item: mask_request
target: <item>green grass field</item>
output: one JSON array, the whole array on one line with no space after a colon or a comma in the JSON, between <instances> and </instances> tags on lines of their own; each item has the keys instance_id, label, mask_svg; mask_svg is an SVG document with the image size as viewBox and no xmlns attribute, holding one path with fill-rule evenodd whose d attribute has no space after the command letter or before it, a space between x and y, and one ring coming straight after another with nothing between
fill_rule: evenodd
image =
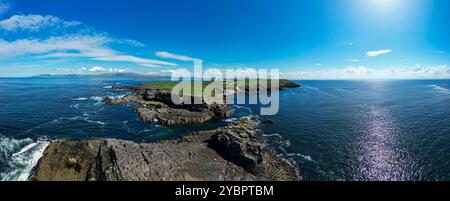
<instances>
[{"instance_id":1,"label":"green grass field","mask_svg":"<svg viewBox=\"0 0 450 201\"><path fill-rule=\"evenodd\" d=\"M201 92L200 93L204 90L206 86L210 85L213 81L203 81L200 86L199 84L198 86L194 85L194 81L190 82L183 82L168 81L164 82L144 82L143 85L148 88L157 88L163 91L170 92L171 92L174 87L178 84L181 84L178 86L183 87L183 85L186 85L186 87L189 87L189 84L192 88L192 93L197 92ZM271 85L271 80L267 80L259 79L255 82L256 81L252 82L252 85L257 85L255 86L250 86L249 83L249 79L246 79L246 88L254 87L258 86L258 83L262 81L267 81L267 86L270 87ZM223 85L224 89L228 86L230 89L229 85L233 85L232 89L235 89L237 85L237 81L230 80L228 81L223 81ZM290 81L285 79L280 79L279 82L280 85L287 85L293 82ZM200 89L198 88L201 87ZM197 89L196 91L194 90Z\"/></svg>"}]
</instances>

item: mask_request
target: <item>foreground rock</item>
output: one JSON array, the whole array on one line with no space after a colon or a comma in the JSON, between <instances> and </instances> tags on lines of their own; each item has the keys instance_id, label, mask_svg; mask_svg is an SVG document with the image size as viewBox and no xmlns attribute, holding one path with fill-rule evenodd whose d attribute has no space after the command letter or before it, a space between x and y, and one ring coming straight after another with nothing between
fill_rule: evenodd
<instances>
[{"instance_id":1,"label":"foreground rock","mask_svg":"<svg viewBox=\"0 0 450 201\"><path fill-rule=\"evenodd\" d=\"M161 124L170 126L177 125L200 124L216 119L221 119L231 117L233 110L231 106L224 104L207 104L201 100L202 104L196 104L174 105L171 99L171 93L162 91L157 89L146 88L142 86L127 86L125 87L116 87L116 89L134 90L134 94L128 95L124 97L116 99L112 99L107 97L103 100L107 104L125 104L136 103L138 105L130 106L138 115L142 121L146 122L159 120Z\"/></svg>"},{"instance_id":2,"label":"foreground rock","mask_svg":"<svg viewBox=\"0 0 450 201\"><path fill-rule=\"evenodd\" d=\"M244 119L215 130L192 133L177 140L163 141L155 143L136 143L128 141L105 139L81 141L57 141L48 146L38 164L31 173L30 180L49 181L57 180L94 181L178 181L219 180L236 181L245 180L296 180L297 176L293 168L281 159L264 149L257 136L257 124L255 120Z\"/></svg>"}]
</instances>

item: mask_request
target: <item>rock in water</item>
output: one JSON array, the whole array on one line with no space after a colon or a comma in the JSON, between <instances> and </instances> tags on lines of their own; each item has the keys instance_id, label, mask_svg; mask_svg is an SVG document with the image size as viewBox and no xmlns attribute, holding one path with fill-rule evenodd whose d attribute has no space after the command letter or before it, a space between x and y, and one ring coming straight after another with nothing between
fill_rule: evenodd
<instances>
[{"instance_id":1,"label":"rock in water","mask_svg":"<svg viewBox=\"0 0 450 201\"><path fill-rule=\"evenodd\" d=\"M264 124L274 124L274 122L273 121L268 119L269 120L265 120L261 122Z\"/></svg>"},{"instance_id":2,"label":"rock in water","mask_svg":"<svg viewBox=\"0 0 450 201\"><path fill-rule=\"evenodd\" d=\"M255 120L244 119L218 129L192 133L176 140L171 140L152 143L140 143L111 139L104 139L81 141L59 141L51 143L47 148L44 154L30 175L30 180L47 181L62 180L113 181L181 181L212 180L216 181L265 180L296 180L297 178L294 168L280 158L267 151L257 138L257 124Z\"/></svg>"}]
</instances>

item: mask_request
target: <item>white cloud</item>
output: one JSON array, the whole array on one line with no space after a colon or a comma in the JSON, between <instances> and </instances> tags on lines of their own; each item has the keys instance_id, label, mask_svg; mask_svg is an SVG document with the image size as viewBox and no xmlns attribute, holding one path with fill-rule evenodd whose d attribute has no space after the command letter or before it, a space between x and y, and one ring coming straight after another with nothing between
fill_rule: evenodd
<instances>
[{"instance_id":1,"label":"white cloud","mask_svg":"<svg viewBox=\"0 0 450 201\"><path fill-rule=\"evenodd\" d=\"M164 51L160 51L155 53L158 57L166 59L171 59L183 61L202 61L202 60L195 58L190 57L182 55L178 55L174 54Z\"/></svg>"},{"instance_id":2,"label":"white cloud","mask_svg":"<svg viewBox=\"0 0 450 201\"><path fill-rule=\"evenodd\" d=\"M443 65L431 67L426 68L420 65L417 65L411 68L397 68L393 67L386 69L373 69L361 66L357 67L349 67L342 69L338 69L315 71L308 71L286 72L281 73L280 77L291 79L387 79L433 79L438 78L445 79L450 78L450 67L447 65Z\"/></svg>"},{"instance_id":3,"label":"white cloud","mask_svg":"<svg viewBox=\"0 0 450 201\"><path fill-rule=\"evenodd\" d=\"M386 50L382 50L370 51L366 53L368 55L366 56L373 57L385 54L392 52L392 50L388 49L384 49Z\"/></svg>"},{"instance_id":4,"label":"white cloud","mask_svg":"<svg viewBox=\"0 0 450 201\"><path fill-rule=\"evenodd\" d=\"M316 63L316 66L322 66L324 65L320 63Z\"/></svg>"},{"instance_id":5,"label":"white cloud","mask_svg":"<svg viewBox=\"0 0 450 201\"><path fill-rule=\"evenodd\" d=\"M352 62L359 62L361 60L355 59L353 59Z\"/></svg>"},{"instance_id":6,"label":"white cloud","mask_svg":"<svg viewBox=\"0 0 450 201\"><path fill-rule=\"evenodd\" d=\"M416 64L414 68L414 71L417 72L418 72L422 70L422 66L420 64Z\"/></svg>"},{"instance_id":7,"label":"white cloud","mask_svg":"<svg viewBox=\"0 0 450 201\"><path fill-rule=\"evenodd\" d=\"M67 36L51 37L45 40L35 39L21 39L9 42L0 38L0 58L10 58L24 56L34 56L37 58L56 58L79 57L89 58L100 61L125 62L135 63L139 65L155 65L153 66L162 65L175 66L178 64L158 60L142 58L128 55L124 55L107 46L108 43L114 42L115 40L104 36L88 35L71 35Z\"/></svg>"},{"instance_id":8,"label":"white cloud","mask_svg":"<svg viewBox=\"0 0 450 201\"><path fill-rule=\"evenodd\" d=\"M66 58L70 57L76 59L91 59L99 61L120 62L130 62L142 66L147 66L160 67L165 65L172 66L176 66L177 64L160 60L148 59L124 54L111 47L114 44L121 44L141 47L145 47L145 44L135 40L129 39L119 39L113 38L106 33L100 32L77 21L66 21L54 16L49 15L45 16L33 14L27 15L14 15L7 19L0 21L0 30L9 31L29 31L27 38L19 38L8 41L0 37L0 58L17 58L30 57L33 59L45 59ZM38 37L34 37L35 33L39 33Z\"/></svg>"},{"instance_id":9,"label":"white cloud","mask_svg":"<svg viewBox=\"0 0 450 201\"><path fill-rule=\"evenodd\" d=\"M107 71L107 69L103 67L98 66L94 66L96 67L93 67L87 70L91 72L96 72Z\"/></svg>"},{"instance_id":10,"label":"white cloud","mask_svg":"<svg viewBox=\"0 0 450 201\"><path fill-rule=\"evenodd\" d=\"M81 25L81 23L77 21L65 21L57 17L49 15L46 16L31 14L29 15L14 15L7 19L0 21L0 29L3 29L9 31L27 30L32 31L38 31L43 29L52 28L66 28Z\"/></svg>"},{"instance_id":11,"label":"white cloud","mask_svg":"<svg viewBox=\"0 0 450 201\"><path fill-rule=\"evenodd\" d=\"M372 70L362 66L358 66L360 67L347 67L345 70L344 68L346 74L353 75L368 75L372 73Z\"/></svg>"},{"instance_id":12,"label":"white cloud","mask_svg":"<svg viewBox=\"0 0 450 201\"><path fill-rule=\"evenodd\" d=\"M72 68L57 68L56 71L66 73L84 74L88 73L103 73L107 72L114 73L121 73L129 71L127 70L129 69L117 68L110 68L98 66L94 66L90 68L83 67L74 69Z\"/></svg>"},{"instance_id":13,"label":"white cloud","mask_svg":"<svg viewBox=\"0 0 450 201\"><path fill-rule=\"evenodd\" d=\"M116 54L116 52L105 45L112 39L100 36L85 36L80 35L76 36L67 36L51 37L45 40L35 39L19 39L11 42L0 39L0 58L4 58L31 55L48 54L47 57L65 57L73 54L77 56L104 56Z\"/></svg>"}]
</instances>

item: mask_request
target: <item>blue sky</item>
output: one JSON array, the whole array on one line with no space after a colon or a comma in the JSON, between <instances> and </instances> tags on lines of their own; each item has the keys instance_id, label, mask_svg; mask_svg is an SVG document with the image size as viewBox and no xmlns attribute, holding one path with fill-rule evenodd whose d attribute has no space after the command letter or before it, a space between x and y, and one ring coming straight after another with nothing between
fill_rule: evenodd
<instances>
[{"instance_id":1,"label":"blue sky","mask_svg":"<svg viewBox=\"0 0 450 201\"><path fill-rule=\"evenodd\" d=\"M0 0L0 77L26 76L44 73L55 74L87 74L111 72L135 72L145 74L164 74L181 67L190 69L194 60L204 60L204 66L222 69L229 68L280 68L283 77L303 79L354 79L377 78L450 78L450 2L445 0L285 0L281 1L249 0L242 1L234 0L167 0L153 1L129 0L125 1L91 0Z\"/></svg>"}]
</instances>

